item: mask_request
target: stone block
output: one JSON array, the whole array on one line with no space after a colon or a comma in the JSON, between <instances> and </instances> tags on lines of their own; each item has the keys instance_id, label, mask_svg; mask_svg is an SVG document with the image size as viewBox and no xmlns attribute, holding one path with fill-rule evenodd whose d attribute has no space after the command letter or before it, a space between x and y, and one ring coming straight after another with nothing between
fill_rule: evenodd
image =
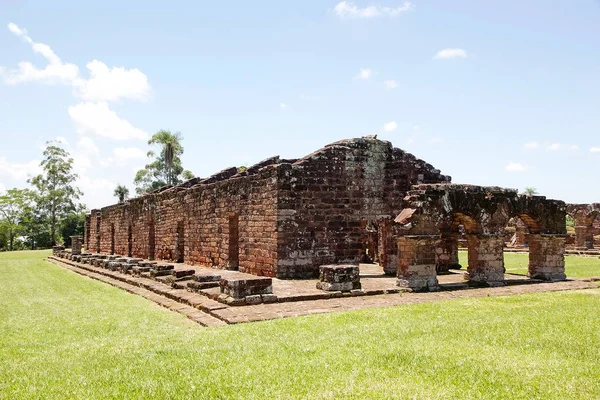
<instances>
[{"instance_id":1,"label":"stone block","mask_svg":"<svg viewBox=\"0 0 600 400\"><path fill-rule=\"evenodd\" d=\"M177 278L186 277L190 277L194 275L195 274L195 270L191 269L189 270L171 270L171 275L172 275Z\"/></svg>"},{"instance_id":2,"label":"stone block","mask_svg":"<svg viewBox=\"0 0 600 400\"><path fill-rule=\"evenodd\" d=\"M320 275L319 276L319 281L316 286L319 289L327 291L343 291L341 292L356 290L361 288L359 267L354 265L324 265L319 268Z\"/></svg>"},{"instance_id":3,"label":"stone block","mask_svg":"<svg viewBox=\"0 0 600 400\"><path fill-rule=\"evenodd\" d=\"M251 277L237 278L222 278L219 283L221 289L221 293L226 294L236 299L243 299L248 296L267 294L272 294L272 279L263 277Z\"/></svg>"}]
</instances>

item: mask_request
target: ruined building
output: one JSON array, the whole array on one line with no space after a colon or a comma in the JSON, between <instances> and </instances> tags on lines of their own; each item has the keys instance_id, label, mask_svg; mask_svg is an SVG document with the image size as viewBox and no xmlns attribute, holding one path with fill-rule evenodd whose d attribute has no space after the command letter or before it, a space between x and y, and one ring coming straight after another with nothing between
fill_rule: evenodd
<instances>
[{"instance_id":1,"label":"ruined building","mask_svg":"<svg viewBox=\"0 0 600 400\"><path fill-rule=\"evenodd\" d=\"M449 176L442 175L439 170L387 142L367 137L336 142L300 159L269 158L240 173L237 168L227 169L205 179L195 178L180 185L166 188L119 204L92 211L86 220L84 239L87 251L173 261L242 271L253 274L281 278L307 278L317 276L320 265L345 263L357 264L365 258L375 258L387 274L398 275L398 283L417 289L436 289L436 274L458 263L456 237L459 228L467 232L469 247L469 277L474 282L496 284L502 281L503 266L502 253L504 228L511 217L520 217L529 230L531 276L549 280L564 279L565 203L538 197L519 196L515 190L451 185Z\"/></svg>"}]
</instances>

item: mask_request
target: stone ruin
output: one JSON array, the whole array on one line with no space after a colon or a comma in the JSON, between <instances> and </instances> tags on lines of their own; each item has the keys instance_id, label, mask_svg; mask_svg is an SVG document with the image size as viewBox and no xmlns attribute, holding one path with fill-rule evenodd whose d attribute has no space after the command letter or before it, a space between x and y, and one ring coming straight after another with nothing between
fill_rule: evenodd
<instances>
[{"instance_id":1,"label":"stone ruin","mask_svg":"<svg viewBox=\"0 0 600 400\"><path fill-rule=\"evenodd\" d=\"M594 237L596 235L600 235L600 218L596 218L600 215L600 203L594 203L590 204L567 204L567 214L573 218L575 233L575 239L574 248L582 250L593 249L595 248Z\"/></svg>"},{"instance_id":2,"label":"stone ruin","mask_svg":"<svg viewBox=\"0 0 600 400\"><path fill-rule=\"evenodd\" d=\"M469 252L468 281L474 284L499 285L503 283L504 266L503 262L504 228L512 217L519 217L527 227L530 251L529 274L531 278L554 281L564 279L565 218L566 206L564 202L537 196L519 196L517 190L450 184L451 179L429 164L385 141L367 137L336 142L300 159L269 158L242 171L233 166L207 178L195 178L176 186L162 188L152 193L91 212L86 218L84 237L86 252L174 262L238 271L254 275L287 279L317 278L321 272L320 286L325 287L361 287L353 267L366 260L378 261L386 274L398 277L398 284L416 290L438 290L436 274L458 266L457 235L461 229L466 233Z\"/></svg>"}]
</instances>

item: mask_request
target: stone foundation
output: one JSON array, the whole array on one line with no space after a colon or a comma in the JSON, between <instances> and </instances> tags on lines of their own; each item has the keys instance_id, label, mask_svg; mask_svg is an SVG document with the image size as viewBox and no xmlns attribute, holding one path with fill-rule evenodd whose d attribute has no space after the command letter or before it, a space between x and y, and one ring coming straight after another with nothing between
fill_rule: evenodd
<instances>
[{"instance_id":1,"label":"stone foundation","mask_svg":"<svg viewBox=\"0 0 600 400\"><path fill-rule=\"evenodd\" d=\"M326 265L319 268L320 272L319 281L316 285L317 289L328 291L349 291L362 289L361 288L359 267L354 265Z\"/></svg>"}]
</instances>

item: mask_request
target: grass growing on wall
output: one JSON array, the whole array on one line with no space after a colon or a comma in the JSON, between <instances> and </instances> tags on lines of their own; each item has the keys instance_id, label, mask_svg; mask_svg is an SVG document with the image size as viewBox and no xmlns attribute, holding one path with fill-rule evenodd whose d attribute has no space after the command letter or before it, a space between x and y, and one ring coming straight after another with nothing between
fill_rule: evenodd
<instances>
[{"instance_id":1,"label":"grass growing on wall","mask_svg":"<svg viewBox=\"0 0 600 400\"><path fill-rule=\"evenodd\" d=\"M600 331L597 324L600 319L600 290L453 300L444 302L303 317L215 328L202 328L141 298L99 282L88 279L41 260L48 252L0 253L0 399L171 398L175 399L228 398L250 399L337 398L498 399L502 398L587 399L600 398Z\"/></svg>"}]
</instances>

